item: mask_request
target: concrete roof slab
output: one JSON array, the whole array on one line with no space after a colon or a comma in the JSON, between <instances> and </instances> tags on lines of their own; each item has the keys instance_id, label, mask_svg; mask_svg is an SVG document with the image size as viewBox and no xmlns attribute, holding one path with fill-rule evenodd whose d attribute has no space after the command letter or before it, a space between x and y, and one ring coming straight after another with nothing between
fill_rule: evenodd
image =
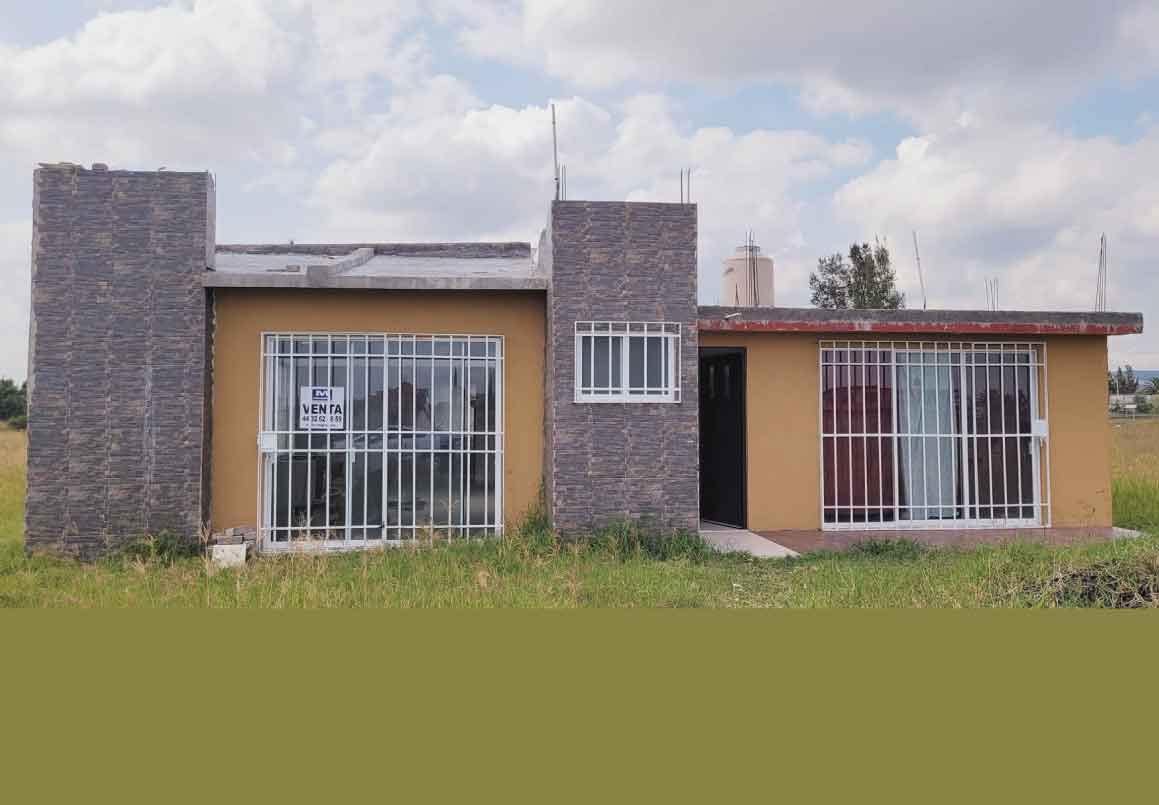
<instances>
[{"instance_id":1,"label":"concrete roof slab","mask_svg":"<svg viewBox=\"0 0 1159 805\"><path fill-rule=\"evenodd\" d=\"M1126 312L923 310L836 310L813 308L775 308L700 306L699 311L699 330L709 332L736 331L840 333L993 335L1115 335L1140 333L1144 330L1142 314Z\"/></svg>"},{"instance_id":2,"label":"concrete roof slab","mask_svg":"<svg viewBox=\"0 0 1159 805\"><path fill-rule=\"evenodd\" d=\"M546 290L547 278L532 260L529 243L445 243L439 244L325 244L282 246L247 245L217 247L214 269L206 272L203 282L206 287L259 287L416 290Z\"/></svg>"}]
</instances>

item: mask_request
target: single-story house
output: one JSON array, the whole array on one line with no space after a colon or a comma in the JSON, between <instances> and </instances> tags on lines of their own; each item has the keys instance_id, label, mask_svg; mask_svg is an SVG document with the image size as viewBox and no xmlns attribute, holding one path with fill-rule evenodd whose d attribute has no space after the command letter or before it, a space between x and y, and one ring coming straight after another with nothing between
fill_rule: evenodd
<instances>
[{"instance_id":1,"label":"single-story house","mask_svg":"<svg viewBox=\"0 0 1159 805\"><path fill-rule=\"evenodd\" d=\"M134 535L165 531L190 537L234 528L253 532L262 551L350 548L500 533L541 503L560 534L572 535L621 518L645 518L660 529L696 529L703 519L761 531L1110 527L1111 507L1106 371L1108 336L1142 332L1142 317L1134 313L721 308L697 304L697 207L691 204L554 201L538 243L217 244L214 180L209 173L123 171L54 163L34 171L27 548L91 557Z\"/></svg>"}]
</instances>

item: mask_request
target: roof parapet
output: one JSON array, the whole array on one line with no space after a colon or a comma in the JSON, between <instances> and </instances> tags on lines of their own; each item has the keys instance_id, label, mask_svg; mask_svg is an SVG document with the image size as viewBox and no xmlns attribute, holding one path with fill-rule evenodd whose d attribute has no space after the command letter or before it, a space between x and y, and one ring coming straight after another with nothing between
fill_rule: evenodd
<instances>
[{"instance_id":1,"label":"roof parapet","mask_svg":"<svg viewBox=\"0 0 1159 805\"><path fill-rule=\"evenodd\" d=\"M524 257L530 258L531 247L529 242L447 242L413 243L307 243L303 244L291 242L278 244L220 244L215 248L218 253L235 254L270 255L285 254L339 257L346 256L362 249L372 249L373 256L478 258L501 257L513 258Z\"/></svg>"},{"instance_id":2,"label":"roof parapet","mask_svg":"<svg viewBox=\"0 0 1159 805\"><path fill-rule=\"evenodd\" d=\"M698 311L700 331L734 331L824 333L862 333L988 335L1122 335L1143 333L1142 313L1122 312L922 310L837 310L813 308L756 308L701 306Z\"/></svg>"}]
</instances>

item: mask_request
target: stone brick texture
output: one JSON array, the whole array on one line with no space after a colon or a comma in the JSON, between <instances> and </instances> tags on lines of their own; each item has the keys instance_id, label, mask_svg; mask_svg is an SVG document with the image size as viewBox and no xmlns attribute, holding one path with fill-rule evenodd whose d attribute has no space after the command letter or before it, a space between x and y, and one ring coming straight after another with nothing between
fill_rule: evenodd
<instances>
[{"instance_id":1,"label":"stone brick texture","mask_svg":"<svg viewBox=\"0 0 1159 805\"><path fill-rule=\"evenodd\" d=\"M550 279L548 297L548 461L545 488L553 524L564 536L575 536L619 520L639 519L661 530L697 529L699 504L697 282L697 211L695 205L651 203L560 201L552 203L550 226ZM681 403L574 403L574 322L585 321L668 321L681 323Z\"/></svg>"},{"instance_id":2,"label":"stone brick texture","mask_svg":"<svg viewBox=\"0 0 1159 805\"><path fill-rule=\"evenodd\" d=\"M26 521L26 549L93 558L136 536L169 532L195 540L200 534L206 511L207 392L210 306L201 279L214 248L214 184L208 173L118 171L61 164L42 166L34 172L32 275L29 370L28 485Z\"/></svg>"}]
</instances>

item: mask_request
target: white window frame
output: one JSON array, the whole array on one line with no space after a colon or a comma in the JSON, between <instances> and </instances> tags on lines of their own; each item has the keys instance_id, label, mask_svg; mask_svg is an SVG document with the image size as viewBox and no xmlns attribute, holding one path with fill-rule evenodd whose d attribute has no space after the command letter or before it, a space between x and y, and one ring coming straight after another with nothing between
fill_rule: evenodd
<instances>
[{"instance_id":1,"label":"white window frame","mask_svg":"<svg viewBox=\"0 0 1159 805\"><path fill-rule=\"evenodd\" d=\"M506 354L505 337L494 335L384 333L357 331L266 331L260 335L261 370L258 445L258 499L259 547L264 552L296 551L338 551L405 544L441 535L448 539L468 539L477 534L503 533ZM305 448L282 443L309 432L298 428L291 409L285 428L278 429L275 408L279 380L274 363L288 354L269 345L285 341L324 339L328 342L325 352L300 354L307 359L309 377L314 378L316 361L324 361L328 378L334 358L347 359L347 402L351 401L351 359L362 356L383 358L382 430L355 429L353 405L347 410L343 429L324 433L344 435L346 448L314 448L311 439ZM496 384L484 387L484 394L494 402L494 420L480 429L436 428L433 423L417 430L416 399L412 394L412 428L391 427L388 412L391 359L401 361L431 361L433 388L436 361L458 362L462 368L495 368ZM467 458L473 455L494 455L494 472L483 461L483 488L492 483L493 493L484 492L484 518L478 521L471 516L468 506L461 506L460 521L421 523L416 515L417 487L412 488L409 518L403 515L401 501L396 512L390 512L386 464L393 459L398 467L396 497L402 495L402 459L409 455L413 472L416 456L430 455L428 488L435 495L443 490L434 486L434 457L437 453L462 456L460 477L469 487L472 479ZM275 525L276 456L346 452L345 513L342 523L312 525L307 501L307 524ZM383 455L382 524L352 524L352 458L356 453L379 452L378 447L358 446L355 441L380 435ZM382 353L335 353L329 345L335 340L382 340ZM370 492L365 461L363 462L363 521ZM416 347L417 341L430 342L431 352L420 355ZM366 360L363 370L364 388L369 388L370 366ZM458 447L441 448L437 441L458 440ZM483 446L468 446L463 437L482 440ZM287 532L289 539L274 540L274 532ZM395 401L402 406L401 377L400 386ZM292 489L292 461L286 483ZM447 498L452 496L452 482L448 477ZM370 537L371 530L381 529L380 537ZM473 352L472 345L482 345L481 353ZM462 354L454 350L456 343L464 346ZM444 355L436 345L448 345ZM325 492L328 508L330 491Z\"/></svg>"},{"instance_id":2,"label":"white window frame","mask_svg":"<svg viewBox=\"0 0 1159 805\"><path fill-rule=\"evenodd\" d=\"M1047 355L1045 342L820 341L819 346L818 412L820 460L819 508L822 531L859 530L1038 528L1051 526L1051 486L1050 477ZM1028 391L1031 431L1023 433L1016 424L1014 431L1006 432L1005 373L1000 371L999 390L1002 430L995 430L989 421L984 432L978 431L978 423L955 432L936 422L934 432L900 431L898 421L902 395L897 379L897 367L902 366L945 366L958 375L957 389L973 388L973 381L966 378L975 366L1028 368L1032 381ZM953 467L941 467L940 453L935 459L938 476L948 471L974 489L966 489L963 500L951 505L962 508L964 517L917 519L901 519L902 509L949 508L951 504L902 505L898 498L899 452L903 438L953 439L959 442L958 459ZM886 370L891 373L892 405L891 431L875 433L827 430L824 403L826 372L841 366ZM848 437L851 460L854 438L892 443L892 505L882 505L883 489L878 489L878 505L852 504L855 487L850 473L850 505L825 505L826 484L836 480L825 477L826 439L831 450L839 450L843 438ZM994 503L994 478L986 471L990 488L986 503L981 502L978 488L980 443L990 446L995 438L1003 444L1002 487L1008 489L1006 447L1008 440L1031 437L1031 501ZM859 404L864 423L868 404L881 402L867 397L864 384L860 402L849 385L849 414ZM958 405L962 424L976 413L963 392ZM999 362L980 364L966 361L966 354L1000 355ZM826 521L826 515L832 510L849 510L850 520ZM825 360L826 351L845 352L845 361ZM918 363L897 361L900 354L921 356ZM878 352L878 361L865 361L866 351ZM1012 509L1019 514L1032 508L1033 517L1011 516ZM863 484L868 484L868 469L863 469ZM863 448L862 461L868 461L868 450ZM892 510L892 519L886 520L883 513ZM860 362L850 357L860 350ZM883 453L879 444L877 454L879 464ZM1020 489L1022 472L1020 463L1018 469ZM867 501L869 487L862 490ZM1006 516L994 516L999 509ZM854 519L854 510L863 518ZM830 386L836 387L836 374ZM981 516L984 509L992 516ZM874 512L880 519L869 519ZM923 399L927 391L922 382ZM879 485L883 475L879 466ZM888 352L888 361L880 357Z\"/></svg>"},{"instance_id":3,"label":"white window frame","mask_svg":"<svg viewBox=\"0 0 1159 805\"><path fill-rule=\"evenodd\" d=\"M575 326L574 349L574 402L581 403L679 403L681 399L681 325L677 322L576 321ZM646 339L663 339L666 355L666 364L659 386L649 385L648 347ZM642 373L644 386L631 386L631 357L633 340L644 340ZM609 359L606 383L600 384L595 376L595 361L596 343L598 339L607 339ZM612 339L620 341L619 369L621 382L617 385L612 384ZM585 342L591 342L591 385L583 384L583 350Z\"/></svg>"}]
</instances>

